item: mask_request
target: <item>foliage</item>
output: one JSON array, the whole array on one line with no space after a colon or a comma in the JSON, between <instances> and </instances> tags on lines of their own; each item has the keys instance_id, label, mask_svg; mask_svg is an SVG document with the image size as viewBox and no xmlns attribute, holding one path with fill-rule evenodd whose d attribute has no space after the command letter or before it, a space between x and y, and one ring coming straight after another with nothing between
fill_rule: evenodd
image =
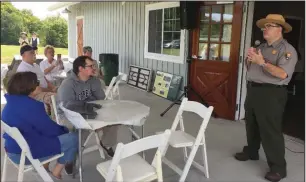
<instances>
[{"instance_id":1,"label":"foliage","mask_svg":"<svg viewBox=\"0 0 306 182\"><path fill-rule=\"evenodd\" d=\"M18 44L18 39L21 31L22 33L24 25L23 23L23 20L21 14L18 9L15 8L11 3L7 2L1 2L1 44Z\"/></svg>"},{"instance_id":2,"label":"foliage","mask_svg":"<svg viewBox=\"0 0 306 182\"><path fill-rule=\"evenodd\" d=\"M46 44L51 45L53 45L57 47L68 47L68 28L67 21L63 18L58 15L58 16L51 17L47 17L44 21L43 19L43 28L45 35Z\"/></svg>"},{"instance_id":3,"label":"foliage","mask_svg":"<svg viewBox=\"0 0 306 182\"><path fill-rule=\"evenodd\" d=\"M19 45L18 41L21 32L28 32L28 38L30 39L33 32L38 33L38 37L40 38L40 42L43 47L47 44L52 45L56 47L68 47L68 28L67 21L63 18L58 15L53 17L49 17L44 20L40 20L38 17L34 16L32 11L27 9L19 10L13 6L10 2L1 2L1 44L10 45Z\"/></svg>"}]
</instances>

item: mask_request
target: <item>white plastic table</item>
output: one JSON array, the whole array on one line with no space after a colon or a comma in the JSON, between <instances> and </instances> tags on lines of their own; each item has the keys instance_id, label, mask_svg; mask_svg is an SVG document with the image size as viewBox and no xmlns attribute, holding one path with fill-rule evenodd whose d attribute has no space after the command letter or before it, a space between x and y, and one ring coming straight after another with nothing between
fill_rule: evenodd
<instances>
[{"instance_id":1,"label":"white plastic table","mask_svg":"<svg viewBox=\"0 0 306 182\"><path fill-rule=\"evenodd\" d=\"M142 138L143 136L143 126L148 116L150 111L149 107L145 105L135 101L119 100L99 100L90 102L103 105L101 109L95 110L98 114L95 119L87 119L85 118L89 125L94 129L99 129L111 125L118 125L116 124L135 126L142 126ZM82 182L82 146L81 142L79 142L79 165L80 181ZM136 134L132 129L130 129L133 135L137 140L141 137ZM81 140L81 129L79 129L79 141L83 140Z\"/></svg>"}]
</instances>

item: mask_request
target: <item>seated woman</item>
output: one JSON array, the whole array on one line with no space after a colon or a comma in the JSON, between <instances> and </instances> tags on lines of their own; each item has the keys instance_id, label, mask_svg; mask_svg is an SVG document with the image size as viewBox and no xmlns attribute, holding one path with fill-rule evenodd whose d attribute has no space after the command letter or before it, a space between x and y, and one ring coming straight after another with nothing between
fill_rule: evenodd
<instances>
[{"instance_id":1,"label":"seated woman","mask_svg":"<svg viewBox=\"0 0 306 182\"><path fill-rule=\"evenodd\" d=\"M61 70L64 70L64 68L62 60L55 60L54 57L55 51L53 46L47 45L44 50L44 53L46 57L40 64L40 68L43 73L45 74L45 78L54 85L59 85L56 83L56 79L54 76L58 74Z\"/></svg>"},{"instance_id":2,"label":"seated woman","mask_svg":"<svg viewBox=\"0 0 306 182\"><path fill-rule=\"evenodd\" d=\"M3 109L2 114L2 120L9 126L18 128L28 144L31 152L34 159L45 160L63 152L64 156L58 159L53 171L50 173L56 178L61 179L61 172L64 166L67 174L72 174L73 166L73 161L75 161L78 145L78 138L76 133L68 133L68 129L58 124L49 118L45 111L43 103L34 99L35 96L40 93L39 82L35 73L29 72L18 72L9 80L7 88L7 93L5 96L7 103ZM10 159L17 164L19 164L21 155L21 150L15 140L5 133L3 137L5 140L5 149ZM26 164L30 164L29 160L26 158ZM44 167L49 171L47 163Z\"/></svg>"}]
</instances>

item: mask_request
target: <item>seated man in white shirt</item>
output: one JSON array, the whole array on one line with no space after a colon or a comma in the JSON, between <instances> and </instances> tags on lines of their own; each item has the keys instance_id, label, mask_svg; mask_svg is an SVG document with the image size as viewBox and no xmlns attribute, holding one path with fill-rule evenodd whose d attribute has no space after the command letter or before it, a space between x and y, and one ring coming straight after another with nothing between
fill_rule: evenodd
<instances>
[{"instance_id":1,"label":"seated man in white shirt","mask_svg":"<svg viewBox=\"0 0 306 182\"><path fill-rule=\"evenodd\" d=\"M24 72L29 71L35 73L40 83L39 88L40 88L42 92L35 97L35 99L42 102L46 104L46 111L51 117L54 120L55 116L53 112L51 100L51 96L55 94L56 91L57 93L57 88L46 79L43 72L41 70L39 66L35 63L36 59L35 48L34 48L29 45L25 45L20 48L20 53L22 57L22 61L18 67L16 72Z\"/></svg>"},{"instance_id":2,"label":"seated man in white shirt","mask_svg":"<svg viewBox=\"0 0 306 182\"><path fill-rule=\"evenodd\" d=\"M53 46L47 45L44 50L44 53L46 57L47 58L40 63L40 67L41 71L45 74L46 79L53 84L56 85L57 78L56 80L55 76L59 74L61 70L65 69L64 68L62 60L56 60L54 59L54 55L55 51Z\"/></svg>"},{"instance_id":3,"label":"seated man in white shirt","mask_svg":"<svg viewBox=\"0 0 306 182\"><path fill-rule=\"evenodd\" d=\"M41 90L44 92L56 92L57 88L45 78L44 74L41 70L39 66L35 63L36 59L36 56L34 48L29 45L25 45L20 48L20 53L22 57L22 61L17 69L17 72L24 72L29 71L35 73L36 73L37 76L40 83Z\"/></svg>"}]
</instances>

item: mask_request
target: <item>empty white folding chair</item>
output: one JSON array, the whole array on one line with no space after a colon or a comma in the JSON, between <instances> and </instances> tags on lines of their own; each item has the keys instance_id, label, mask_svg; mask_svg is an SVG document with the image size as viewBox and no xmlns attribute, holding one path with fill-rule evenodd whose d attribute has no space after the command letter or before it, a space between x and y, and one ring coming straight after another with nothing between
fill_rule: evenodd
<instances>
[{"instance_id":1,"label":"empty white folding chair","mask_svg":"<svg viewBox=\"0 0 306 182\"><path fill-rule=\"evenodd\" d=\"M61 124L59 118L57 110L56 102L55 95L52 95L51 98L52 105L55 117L57 124Z\"/></svg>"},{"instance_id":2,"label":"empty white folding chair","mask_svg":"<svg viewBox=\"0 0 306 182\"><path fill-rule=\"evenodd\" d=\"M120 100L120 95L119 84L121 83L122 79L122 75L118 75L116 78L115 85L112 90L112 95L113 99L118 98L116 99Z\"/></svg>"},{"instance_id":3,"label":"empty white folding chair","mask_svg":"<svg viewBox=\"0 0 306 182\"><path fill-rule=\"evenodd\" d=\"M105 100L112 100L116 98L118 98L119 101L120 99L119 84L120 84L122 77L122 75L118 75L118 76L112 78L111 82L110 83L105 92Z\"/></svg>"},{"instance_id":4,"label":"empty white folding chair","mask_svg":"<svg viewBox=\"0 0 306 182\"><path fill-rule=\"evenodd\" d=\"M12 162L5 151L3 168L2 177L1 181L3 182L6 181L7 165L7 161L9 160L18 170L18 182L24 181L23 180L24 173L33 170L34 168L41 177L42 177L43 181L49 181L47 182L53 181L49 174L48 173L43 166L43 164L45 164L55 160L63 156L64 154L55 155L55 156L47 160L43 161L42 162L37 159L33 159L31 152L28 145L26 141L20 132L16 127L11 127L9 126L1 120L2 127L6 133L14 139L17 143L21 149L21 156L19 165L15 164L13 161ZM26 158L30 161L31 165L25 165L25 162Z\"/></svg>"},{"instance_id":5,"label":"empty white folding chair","mask_svg":"<svg viewBox=\"0 0 306 182\"><path fill-rule=\"evenodd\" d=\"M163 162L171 168L180 175L180 182L185 181L188 173L191 166L192 165L204 173L207 178L209 178L208 165L206 148L205 135L205 131L213 110L213 106L207 107L198 102L192 101L188 101L188 98L183 98L182 102L171 128L171 135L169 141L169 145L175 148L183 148L184 158L186 163L183 170L179 168L165 157L166 151L162 154L163 158ZM182 115L184 111L191 112L196 114L201 117L202 121L195 139L192 135L185 132ZM194 161L195 156L199 146L201 146L202 152L202 157L204 165L200 165L200 164ZM187 147L191 149L189 156L188 157ZM178 124L180 124L180 129L176 131ZM190 123L193 121L187 121Z\"/></svg>"},{"instance_id":6,"label":"empty white folding chair","mask_svg":"<svg viewBox=\"0 0 306 182\"><path fill-rule=\"evenodd\" d=\"M130 143L126 144L119 143L116 148L115 154L112 160L106 161L101 163L97 165L97 169L104 178L106 182L117 181L123 182L124 181L134 182L137 181L149 181L156 180L160 182L163 181L162 168L161 155L164 151L169 139L170 134L170 130L166 130L164 133L140 139ZM139 155L137 153L148 150L154 148L158 148L154 158L150 164Z\"/></svg>"},{"instance_id":7,"label":"empty white folding chair","mask_svg":"<svg viewBox=\"0 0 306 182\"><path fill-rule=\"evenodd\" d=\"M112 96L112 92L116 79L116 77L113 77L109 85L106 89L105 94L105 100L112 100L113 99Z\"/></svg>"},{"instance_id":8,"label":"empty white folding chair","mask_svg":"<svg viewBox=\"0 0 306 182\"><path fill-rule=\"evenodd\" d=\"M79 113L69 110L64 107L62 103L59 104L60 109L64 112L65 117L73 124L76 129L78 129L79 137L79 165L80 181L82 181L82 154L84 154L95 151L95 150L99 150L100 155L103 160L105 157L103 150L100 144L100 140L97 132L95 131L102 128L99 123L100 122L95 122L91 123L86 121ZM82 147L82 143L81 130L87 130L91 131L91 132L85 141ZM87 144L89 140L94 134L96 140L96 144L90 147L86 147Z\"/></svg>"}]
</instances>

